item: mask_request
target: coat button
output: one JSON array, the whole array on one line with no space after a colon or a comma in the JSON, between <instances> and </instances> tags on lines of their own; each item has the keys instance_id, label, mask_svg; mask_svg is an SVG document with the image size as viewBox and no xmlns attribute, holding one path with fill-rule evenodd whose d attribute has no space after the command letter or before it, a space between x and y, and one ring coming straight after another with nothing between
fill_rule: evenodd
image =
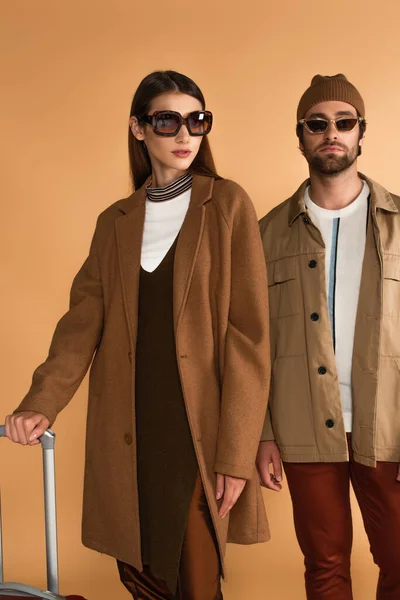
<instances>
[{"instance_id":1,"label":"coat button","mask_svg":"<svg viewBox=\"0 0 400 600\"><path fill-rule=\"evenodd\" d=\"M128 357L130 361L131 363L132 361L132 352L128 352Z\"/></svg>"},{"instance_id":2,"label":"coat button","mask_svg":"<svg viewBox=\"0 0 400 600\"><path fill-rule=\"evenodd\" d=\"M306 225L309 224L310 224L310 219L306 216L303 217L303 221Z\"/></svg>"},{"instance_id":3,"label":"coat button","mask_svg":"<svg viewBox=\"0 0 400 600\"><path fill-rule=\"evenodd\" d=\"M313 259L309 261L308 266L312 269L316 268L317 264L317 261Z\"/></svg>"},{"instance_id":4,"label":"coat button","mask_svg":"<svg viewBox=\"0 0 400 600\"><path fill-rule=\"evenodd\" d=\"M311 320L314 321L314 322L319 320L319 314L314 312L314 313L311 314Z\"/></svg>"},{"instance_id":5,"label":"coat button","mask_svg":"<svg viewBox=\"0 0 400 600\"><path fill-rule=\"evenodd\" d=\"M132 441L132 436L129 434L124 434L124 440L127 445L131 445L133 440Z\"/></svg>"},{"instance_id":6,"label":"coat button","mask_svg":"<svg viewBox=\"0 0 400 600\"><path fill-rule=\"evenodd\" d=\"M328 419L325 424L327 428L333 428L334 426L334 421L332 419Z\"/></svg>"},{"instance_id":7,"label":"coat button","mask_svg":"<svg viewBox=\"0 0 400 600\"><path fill-rule=\"evenodd\" d=\"M318 373L321 375L325 375L327 372L327 371L326 367L322 366L321 365L318 369Z\"/></svg>"}]
</instances>

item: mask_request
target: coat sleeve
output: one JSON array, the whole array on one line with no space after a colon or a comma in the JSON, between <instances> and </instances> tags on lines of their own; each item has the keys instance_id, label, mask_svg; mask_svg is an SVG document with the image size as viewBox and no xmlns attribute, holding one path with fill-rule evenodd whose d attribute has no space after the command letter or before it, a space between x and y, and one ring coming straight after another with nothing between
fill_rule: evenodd
<instances>
[{"instance_id":1,"label":"coat sleeve","mask_svg":"<svg viewBox=\"0 0 400 600\"><path fill-rule=\"evenodd\" d=\"M269 389L270 365L269 342L268 295L266 268L257 219L253 205L243 190L240 189L240 203L231 219L231 290L229 314L225 345L225 355L220 420L215 467L215 472L242 478L249 479L254 475L256 455L266 411Z\"/></svg>"},{"instance_id":2,"label":"coat sleeve","mask_svg":"<svg viewBox=\"0 0 400 600\"><path fill-rule=\"evenodd\" d=\"M35 370L29 392L14 412L32 411L44 414L52 424L58 414L69 402L78 388L88 369L101 336L103 321L103 298L96 247L96 232L95 232L88 257L74 279L70 295L70 306L68 311L57 324L46 361Z\"/></svg>"}]
</instances>

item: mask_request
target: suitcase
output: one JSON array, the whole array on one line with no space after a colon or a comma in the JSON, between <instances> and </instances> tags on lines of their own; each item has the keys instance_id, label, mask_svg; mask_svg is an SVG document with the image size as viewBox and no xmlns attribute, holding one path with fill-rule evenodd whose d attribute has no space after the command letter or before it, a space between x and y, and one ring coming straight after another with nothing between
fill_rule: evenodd
<instances>
[{"instance_id":1,"label":"suitcase","mask_svg":"<svg viewBox=\"0 0 400 600\"><path fill-rule=\"evenodd\" d=\"M54 445L55 441L55 433L48 429L40 439L43 457L44 494L45 514L46 552L47 576L47 591L38 589L28 585L12 582L7 583L3 581L2 540L1 515L1 504L0 507L0 600L7 599L16 600L29 598L33 599L54 600L86 600L81 596L74 595L64 596L59 595L58 590L58 560L57 537L56 508L55 477ZM0 428L0 437L5 436L5 429L3 425Z\"/></svg>"}]
</instances>

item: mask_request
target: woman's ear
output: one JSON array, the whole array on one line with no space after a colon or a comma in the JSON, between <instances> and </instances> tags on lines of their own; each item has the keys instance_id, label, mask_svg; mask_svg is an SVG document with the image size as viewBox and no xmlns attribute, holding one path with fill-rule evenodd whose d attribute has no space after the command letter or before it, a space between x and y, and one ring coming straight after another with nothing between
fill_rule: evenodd
<instances>
[{"instance_id":1,"label":"woman's ear","mask_svg":"<svg viewBox=\"0 0 400 600\"><path fill-rule=\"evenodd\" d=\"M132 116L131 118L130 116L129 122L130 128L133 134L138 141L143 141L145 138L143 127L139 122L138 118L136 116Z\"/></svg>"}]
</instances>

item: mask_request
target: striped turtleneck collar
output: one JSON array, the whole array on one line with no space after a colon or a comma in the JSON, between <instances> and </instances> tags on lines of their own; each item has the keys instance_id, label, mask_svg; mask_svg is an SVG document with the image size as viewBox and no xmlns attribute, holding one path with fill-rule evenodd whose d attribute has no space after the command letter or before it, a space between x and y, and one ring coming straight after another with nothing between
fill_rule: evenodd
<instances>
[{"instance_id":1,"label":"striped turtleneck collar","mask_svg":"<svg viewBox=\"0 0 400 600\"><path fill-rule=\"evenodd\" d=\"M193 176L190 173L183 176L171 184L165 187L161 188L150 188L151 182L146 189L147 194L147 198L151 201L155 202L159 202L163 201L170 200L182 194L188 190L192 187Z\"/></svg>"}]
</instances>

